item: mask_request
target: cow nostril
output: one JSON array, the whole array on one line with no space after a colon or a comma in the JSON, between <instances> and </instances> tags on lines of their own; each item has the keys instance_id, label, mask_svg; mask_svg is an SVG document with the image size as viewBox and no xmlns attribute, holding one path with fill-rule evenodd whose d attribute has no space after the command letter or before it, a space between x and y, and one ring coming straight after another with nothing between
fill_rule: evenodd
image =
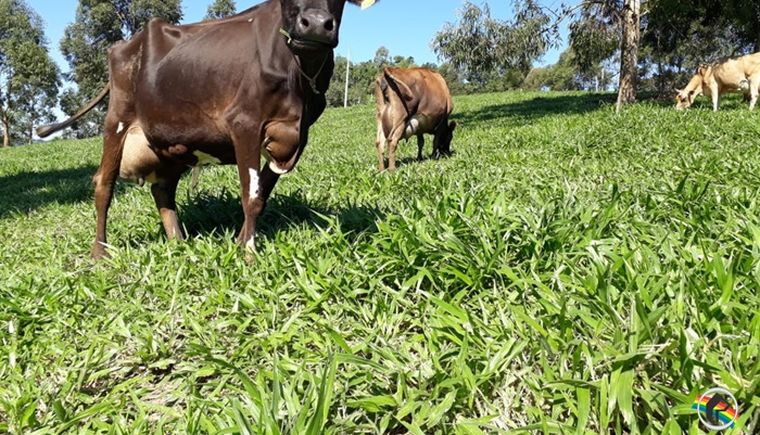
<instances>
[{"instance_id":1,"label":"cow nostril","mask_svg":"<svg viewBox=\"0 0 760 435\"><path fill-rule=\"evenodd\" d=\"M334 20L331 19L326 21L324 26L325 30L329 31L330 32L334 30L335 26Z\"/></svg>"},{"instance_id":2,"label":"cow nostril","mask_svg":"<svg viewBox=\"0 0 760 435\"><path fill-rule=\"evenodd\" d=\"M301 18L301 20L300 22L303 27L308 28L310 26L310 22L305 18Z\"/></svg>"}]
</instances>

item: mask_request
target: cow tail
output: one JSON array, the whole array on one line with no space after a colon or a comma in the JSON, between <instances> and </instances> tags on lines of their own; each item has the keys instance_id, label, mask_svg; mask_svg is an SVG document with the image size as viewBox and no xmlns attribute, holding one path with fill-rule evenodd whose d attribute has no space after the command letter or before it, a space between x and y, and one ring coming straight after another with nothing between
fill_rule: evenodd
<instances>
[{"instance_id":1,"label":"cow tail","mask_svg":"<svg viewBox=\"0 0 760 435\"><path fill-rule=\"evenodd\" d=\"M415 97L410 87L404 82L393 75L391 71L387 68L385 68L383 73L385 78L388 82L392 86L397 89L394 89L399 95L403 100L411 100Z\"/></svg>"},{"instance_id":2,"label":"cow tail","mask_svg":"<svg viewBox=\"0 0 760 435\"><path fill-rule=\"evenodd\" d=\"M110 92L110 84L106 84L106 86L101 90L100 94L89 102L73 116L63 122L46 125L38 127L36 131L37 135L41 138L47 137L54 133L69 127L75 123L102 102Z\"/></svg>"}]
</instances>

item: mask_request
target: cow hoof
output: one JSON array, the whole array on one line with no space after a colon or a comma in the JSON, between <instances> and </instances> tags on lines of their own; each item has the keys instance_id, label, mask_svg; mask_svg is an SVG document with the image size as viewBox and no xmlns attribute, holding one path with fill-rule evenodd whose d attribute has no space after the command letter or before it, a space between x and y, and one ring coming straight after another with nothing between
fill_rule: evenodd
<instances>
[{"instance_id":1,"label":"cow hoof","mask_svg":"<svg viewBox=\"0 0 760 435\"><path fill-rule=\"evenodd\" d=\"M99 242L95 242L92 247L91 252L91 258L97 261L109 257L108 253L105 246Z\"/></svg>"},{"instance_id":2,"label":"cow hoof","mask_svg":"<svg viewBox=\"0 0 760 435\"><path fill-rule=\"evenodd\" d=\"M238 243L244 252L245 261L249 263L253 263L255 259L256 252L255 237L252 237L247 240L241 234L237 240Z\"/></svg>"},{"instance_id":3,"label":"cow hoof","mask_svg":"<svg viewBox=\"0 0 760 435\"><path fill-rule=\"evenodd\" d=\"M254 245L251 240L251 242L247 243L243 246L244 252L244 259L246 263L251 264L255 263L256 257L256 250Z\"/></svg>"}]
</instances>

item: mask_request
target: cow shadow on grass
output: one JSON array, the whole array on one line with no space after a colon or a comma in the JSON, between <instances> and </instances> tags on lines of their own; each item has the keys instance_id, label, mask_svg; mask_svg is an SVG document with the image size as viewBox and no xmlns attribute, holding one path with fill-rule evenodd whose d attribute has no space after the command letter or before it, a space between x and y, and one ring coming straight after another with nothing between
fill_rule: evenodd
<instances>
[{"instance_id":1,"label":"cow shadow on grass","mask_svg":"<svg viewBox=\"0 0 760 435\"><path fill-rule=\"evenodd\" d=\"M0 177L0 219L7 217L16 213L28 213L51 204L72 204L91 199L93 190L92 183L92 177L97 168L93 166L83 166L85 167L43 171L27 171Z\"/></svg>"},{"instance_id":2,"label":"cow shadow on grass","mask_svg":"<svg viewBox=\"0 0 760 435\"><path fill-rule=\"evenodd\" d=\"M324 229L331 227L329 220L335 220L342 231L352 238L364 233L377 231L377 223L383 216L382 212L375 208L353 205L337 208L326 207L311 203L299 192L289 195L282 195L275 192L269 200L265 211L257 224L257 233L271 238L278 232L302 226ZM239 195L226 191L219 195L201 194L193 196L181 206L180 219L189 237L193 237L211 234L238 233L243 224L244 218Z\"/></svg>"},{"instance_id":3,"label":"cow shadow on grass","mask_svg":"<svg viewBox=\"0 0 760 435\"><path fill-rule=\"evenodd\" d=\"M615 103L617 97L612 94L590 93L589 94L554 96L547 97L539 96L531 99L509 103L490 105L470 111L455 113L453 119L464 125L472 125L490 122L497 120L510 126L517 126L546 117L560 115L582 114L592 112Z\"/></svg>"}]
</instances>

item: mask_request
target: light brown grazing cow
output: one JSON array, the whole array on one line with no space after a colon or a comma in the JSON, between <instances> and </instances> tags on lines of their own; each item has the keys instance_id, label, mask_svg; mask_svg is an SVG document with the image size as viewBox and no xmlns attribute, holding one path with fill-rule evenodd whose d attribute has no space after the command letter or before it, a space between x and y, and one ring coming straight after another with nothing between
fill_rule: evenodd
<instances>
[{"instance_id":1,"label":"light brown grazing cow","mask_svg":"<svg viewBox=\"0 0 760 435\"><path fill-rule=\"evenodd\" d=\"M727 92L740 92L749 97L750 110L754 110L760 90L760 52L736 58L727 58L712 64L701 65L696 74L685 88L677 91L676 102L676 108L680 110L690 107L697 96L702 94L711 97L714 111L718 111L720 96Z\"/></svg>"},{"instance_id":2,"label":"light brown grazing cow","mask_svg":"<svg viewBox=\"0 0 760 435\"><path fill-rule=\"evenodd\" d=\"M400 140L417 136L418 144L418 160L422 160L422 152L424 145L424 134L434 134L433 158L451 154L450 145L456 125L456 121L449 121L453 106L448 86L440 74L425 68L402 69L398 68L386 68L377 78L375 84L375 94L377 102L377 135L376 142L378 158L378 170L385 171L385 148L388 148L388 169L392 171L396 169L396 148Z\"/></svg>"}]
</instances>

